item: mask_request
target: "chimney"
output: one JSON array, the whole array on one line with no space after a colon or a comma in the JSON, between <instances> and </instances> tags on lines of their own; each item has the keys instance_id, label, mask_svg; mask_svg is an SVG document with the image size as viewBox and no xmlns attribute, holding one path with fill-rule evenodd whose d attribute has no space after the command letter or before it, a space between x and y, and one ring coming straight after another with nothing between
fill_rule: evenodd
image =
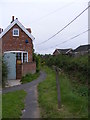
<instances>
[{"instance_id":1,"label":"chimney","mask_svg":"<svg viewBox=\"0 0 90 120\"><path fill-rule=\"evenodd\" d=\"M2 30L4 29L0 28L0 34L4 31Z\"/></svg>"},{"instance_id":2,"label":"chimney","mask_svg":"<svg viewBox=\"0 0 90 120\"><path fill-rule=\"evenodd\" d=\"M31 28L26 28L28 31L29 32L31 33Z\"/></svg>"},{"instance_id":3,"label":"chimney","mask_svg":"<svg viewBox=\"0 0 90 120\"><path fill-rule=\"evenodd\" d=\"M11 24L14 20L14 16L12 16L12 19Z\"/></svg>"}]
</instances>

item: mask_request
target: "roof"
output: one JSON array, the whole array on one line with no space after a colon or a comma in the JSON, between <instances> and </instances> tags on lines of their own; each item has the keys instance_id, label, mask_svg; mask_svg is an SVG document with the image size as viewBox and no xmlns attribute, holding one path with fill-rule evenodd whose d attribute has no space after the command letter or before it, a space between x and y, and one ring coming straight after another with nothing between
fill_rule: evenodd
<instances>
[{"instance_id":1,"label":"roof","mask_svg":"<svg viewBox=\"0 0 90 120\"><path fill-rule=\"evenodd\" d=\"M15 19L4 31L0 34L0 38L2 38L14 25L17 24L28 36L29 37L33 40L35 39L31 33L17 20L19 19Z\"/></svg>"},{"instance_id":2,"label":"roof","mask_svg":"<svg viewBox=\"0 0 90 120\"><path fill-rule=\"evenodd\" d=\"M73 49L69 48L67 49L57 49L58 52L64 54L65 54L71 51Z\"/></svg>"},{"instance_id":3,"label":"roof","mask_svg":"<svg viewBox=\"0 0 90 120\"><path fill-rule=\"evenodd\" d=\"M74 52L78 52L87 51L90 49L90 44L86 45L82 45L78 47L74 50Z\"/></svg>"}]
</instances>

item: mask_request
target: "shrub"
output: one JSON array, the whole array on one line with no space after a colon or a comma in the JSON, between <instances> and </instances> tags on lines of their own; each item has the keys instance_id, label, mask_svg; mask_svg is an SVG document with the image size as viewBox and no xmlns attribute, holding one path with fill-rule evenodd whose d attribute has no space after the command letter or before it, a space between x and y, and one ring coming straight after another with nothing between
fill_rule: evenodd
<instances>
[{"instance_id":1,"label":"shrub","mask_svg":"<svg viewBox=\"0 0 90 120\"><path fill-rule=\"evenodd\" d=\"M38 78L39 77L39 73L32 74L30 73L28 74L27 74L24 76L23 76L21 80L22 84L33 81L34 80Z\"/></svg>"},{"instance_id":2,"label":"shrub","mask_svg":"<svg viewBox=\"0 0 90 120\"><path fill-rule=\"evenodd\" d=\"M42 63L44 61L46 64L47 65L50 67L53 65L54 65L62 69L66 72L70 74L72 76L77 79L81 82L83 83L87 83L88 79L88 76L90 76L89 74L90 74L88 71L90 71L90 66L88 64L88 55L77 57L78 58L68 56L66 55L62 55L54 56L48 55L43 57L45 58L43 60L42 58Z\"/></svg>"},{"instance_id":3,"label":"shrub","mask_svg":"<svg viewBox=\"0 0 90 120\"><path fill-rule=\"evenodd\" d=\"M36 72L39 72L40 70L40 59L39 55L38 55L34 53L33 54L33 59L36 63Z\"/></svg>"}]
</instances>

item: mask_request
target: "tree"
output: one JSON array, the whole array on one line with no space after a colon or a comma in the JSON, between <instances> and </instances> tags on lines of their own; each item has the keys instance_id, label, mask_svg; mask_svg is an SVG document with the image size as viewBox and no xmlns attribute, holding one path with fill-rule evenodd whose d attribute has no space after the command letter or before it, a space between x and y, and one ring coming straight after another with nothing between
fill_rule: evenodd
<instances>
[{"instance_id":1,"label":"tree","mask_svg":"<svg viewBox=\"0 0 90 120\"><path fill-rule=\"evenodd\" d=\"M36 72L39 72L40 70L40 59L39 55L38 55L35 53L33 53L33 61L37 62L36 63Z\"/></svg>"}]
</instances>

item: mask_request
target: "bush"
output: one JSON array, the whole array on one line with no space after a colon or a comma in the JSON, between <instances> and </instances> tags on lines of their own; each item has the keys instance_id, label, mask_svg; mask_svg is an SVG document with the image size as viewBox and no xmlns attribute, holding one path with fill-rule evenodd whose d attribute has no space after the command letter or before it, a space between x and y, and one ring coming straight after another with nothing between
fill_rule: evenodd
<instances>
[{"instance_id":1,"label":"bush","mask_svg":"<svg viewBox=\"0 0 90 120\"><path fill-rule=\"evenodd\" d=\"M77 57L78 58L68 56L66 55L61 55L55 56L47 55L43 57L42 62L44 61L46 65L48 65L50 67L54 65L62 69L66 72L70 74L69 75L73 76L75 78L79 81L83 83L87 83L88 81L88 76L90 76L89 74L90 74L88 71L90 71L90 66L88 64L88 55Z\"/></svg>"},{"instance_id":2,"label":"bush","mask_svg":"<svg viewBox=\"0 0 90 120\"><path fill-rule=\"evenodd\" d=\"M34 53L33 54L33 59L36 63L36 72L39 72L40 70L40 59L39 55L38 55Z\"/></svg>"},{"instance_id":3,"label":"bush","mask_svg":"<svg viewBox=\"0 0 90 120\"><path fill-rule=\"evenodd\" d=\"M24 76L23 76L21 80L22 84L33 81L34 80L38 78L39 77L39 73L32 74L30 73L28 74L27 74Z\"/></svg>"}]
</instances>

